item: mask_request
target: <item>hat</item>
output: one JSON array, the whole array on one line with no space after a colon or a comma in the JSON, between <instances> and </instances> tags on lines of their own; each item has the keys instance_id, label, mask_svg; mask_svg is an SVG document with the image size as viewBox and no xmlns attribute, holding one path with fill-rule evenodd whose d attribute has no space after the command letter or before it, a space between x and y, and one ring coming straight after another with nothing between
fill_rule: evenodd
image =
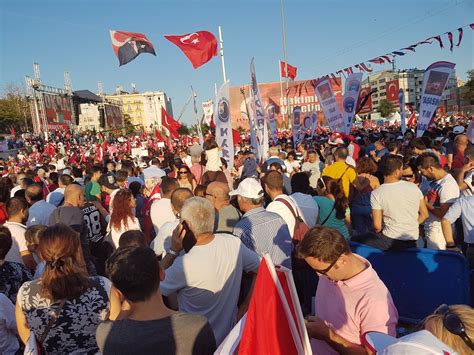
<instances>
[{"instance_id":1,"label":"hat","mask_svg":"<svg viewBox=\"0 0 474 355\"><path fill-rule=\"evenodd\" d=\"M257 199L263 197L264 193L263 189L259 181L254 178L246 178L239 184L237 189L234 190L229 193L230 196L234 196L238 195L243 197Z\"/></svg>"},{"instance_id":2,"label":"hat","mask_svg":"<svg viewBox=\"0 0 474 355\"><path fill-rule=\"evenodd\" d=\"M374 353L377 354L403 354L407 355L411 354L416 355L425 355L438 354L442 355L457 354L455 351L443 343L430 332L426 330L422 330L417 332L409 334L398 339L386 334L378 332L367 332L362 337L362 343Z\"/></svg>"},{"instance_id":3,"label":"hat","mask_svg":"<svg viewBox=\"0 0 474 355\"><path fill-rule=\"evenodd\" d=\"M161 178L167 175L166 174L165 171L159 168L154 165L151 166L143 170L144 179Z\"/></svg>"},{"instance_id":4,"label":"hat","mask_svg":"<svg viewBox=\"0 0 474 355\"><path fill-rule=\"evenodd\" d=\"M463 126L458 126L460 125L456 126L453 129L453 133L456 134L460 134L464 133L465 129Z\"/></svg>"},{"instance_id":5,"label":"hat","mask_svg":"<svg viewBox=\"0 0 474 355\"><path fill-rule=\"evenodd\" d=\"M119 186L117 185L115 177L112 175L102 174L98 181L98 182L101 186L105 186L106 188L114 190L119 188Z\"/></svg>"}]
</instances>

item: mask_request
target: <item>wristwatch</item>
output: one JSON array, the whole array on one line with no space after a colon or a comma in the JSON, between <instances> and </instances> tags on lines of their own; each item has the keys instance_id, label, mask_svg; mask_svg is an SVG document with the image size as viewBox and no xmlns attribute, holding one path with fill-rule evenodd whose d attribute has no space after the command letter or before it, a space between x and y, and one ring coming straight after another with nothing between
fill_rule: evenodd
<instances>
[{"instance_id":1,"label":"wristwatch","mask_svg":"<svg viewBox=\"0 0 474 355\"><path fill-rule=\"evenodd\" d=\"M174 250L171 249L167 252L170 254L174 256L175 257L179 256L179 252L174 251Z\"/></svg>"},{"instance_id":2,"label":"wristwatch","mask_svg":"<svg viewBox=\"0 0 474 355\"><path fill-rule=\"evenodd\" d=\"M446 248L449 249L456 248L458 247L454 244L446 244Z\"/></svg>"}]
</instances>

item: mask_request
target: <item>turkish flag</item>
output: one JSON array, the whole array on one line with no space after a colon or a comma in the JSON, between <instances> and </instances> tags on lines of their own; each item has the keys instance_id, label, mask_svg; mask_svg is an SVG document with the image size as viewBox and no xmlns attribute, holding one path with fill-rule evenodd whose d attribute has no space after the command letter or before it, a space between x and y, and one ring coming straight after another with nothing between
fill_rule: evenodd
<instances>
[{"instance_id":1,"label":"turkish flag","mask_svg":"<svg viewBox=\"0 0 474 355\"><path fill-rule=\"evenodd\" d=\"M159 141L164 141L164 139L156 127L154 130L154 132L155 138Z\"/></svg>"},{"instance_id":2,"label":"turkish flag","mask_svg":"<svg viewBox=\"0 0 474 355\"><path fill-rule=\"evenodd\" d=\"M144 34L138 33L128 32L114 31L110 31L110 33L113 49L116 55L119 60L119 66L121 66L128 63L137 57L140 53L148 53L152 54L156 56L153 45Z\"/></svg>"},{"instance_id":3,"label":"turkish flag","mask_svg":"<svg viewBox=\"0 0 474 355\"><path fill-rule=\"evenodd\" d=\"M240 133L238 130L232 129L233 143L234 145L238 145L242 141Z\"/></svg>"},{"instance_id":4,"label":"turkish flag","mask_svg":"<svg viewBox=\"0 0 474 355\"><path fill-rule=\"evenodd\" d=\"M171 137L175 138L179 138L178 130L181 126L181 124L168 114L163 106L162 107L162 125L167 128L169 132Z\"/></svg>"},{"instance_id":5,"label":"turkish flag","mask_svg":"<svg viewBox=\"0 0 474 355\"><path fill-rule=\"evenodd\" d=\"M386 84L386 98L387 100L392 102L395 106L398 106L398 97L399 85L398 80L393 80L391 81L387 81Z\"/></svg>"},{"instance_id":6,"label":"turkish flag","mask_svg":"<svg viewBox=\"0 0 474 355\"><path fill-rule=\"evenodd\" d=\"M182 35L169 35L164 37L181 49L191 62L195 69L208 62L213 56L217 56L217 39L213 34L207 31L200 31Z\"/></svg>"},{"instance_id":7,"label":"turkish flag","mask_svg":"<svg viewBox=\"0 0 474 355\"><path fill-rule=\"evenodd\" d=\"M297 72L297 67L292 66L282 61L280 61L280 67L281 77L288 77L293 80L296 78ZM286 71L286 65L288 68L288 75L285 75Z\"/></svg>"},{"instance_id":8,"label":"turkish flag","mask_svg":"<svg viewBox=\"0 0 474 355\"><path fill-rule=\"evenodd\" d=\"M412 127L416 126L417 122L416 112L414 111L413 111L407 121L407 125Z\"/></svg>"},{"instance_id":9,"label":"turkish flag","mask_svg":"<svg viewBox=\"0 0 474 355\"><path fill-rule=\"evenodd\" d=\"M372 111L371 85L365 87L362 87L360 90L357 105L356 113L360 113L363 114L368 113Z\"/></svg>"}]
</instances>

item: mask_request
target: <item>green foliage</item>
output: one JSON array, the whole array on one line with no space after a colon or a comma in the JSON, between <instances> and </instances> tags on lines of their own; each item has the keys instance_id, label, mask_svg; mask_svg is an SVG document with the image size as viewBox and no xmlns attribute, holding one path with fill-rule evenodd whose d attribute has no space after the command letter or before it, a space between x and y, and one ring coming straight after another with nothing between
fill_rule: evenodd
<instances>
[{"instance_id":1,"label":"green foliage","mask_svg":"<svg viewBox=\"0 0 474 355\"><path fill-rule=\"evenodd\" d=\"M183 124L181 124L181 125L178 129L178 134L181 136L185 135L189 135L190 131L190 130L187 125Z\"/></svg>"},{"instance_id":2,"label":"green foliage","mask_svg":"<svg viewBox=\"0 0 474 355\"><path fill-rule=\"evenodd\" d=\"M384 118L389 116L390 114L394 112L394 107L393 103L385 99L381 100L379 105L378 112L380 112L381 116L384 117Z\"/></svg>"},{"instance_id":3,"label":"green foliage","mask_svg":"<svg viewBox=\"0 0 474 355\"><path fill-rule=\"evenodd\" d=\"M11 127L14 127L17 132L26 131L32 126L31 120L31 116L29 108L29 104L23 92L22 88L13 84L9 84L6 86L0 101L0 133L9 133Z\"/></svg>"},{"instance_id":4,"label":"green foliage","mask_svg":"<svg viewBox=\"0 0 474 355\"><path fill-rule=\"evenodd\" d=\"M474 105L474 69L472 69L467 72L468 76L468 80L466 84L464 85L469 89L462 93L462 99L468 101L470 105Z\"/></svg>"}]
</instances>

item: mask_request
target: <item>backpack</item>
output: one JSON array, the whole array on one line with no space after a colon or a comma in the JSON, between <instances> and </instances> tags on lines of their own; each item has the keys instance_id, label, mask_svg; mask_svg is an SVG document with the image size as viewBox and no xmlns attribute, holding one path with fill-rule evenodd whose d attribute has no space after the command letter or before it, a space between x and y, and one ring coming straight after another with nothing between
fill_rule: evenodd
<instances>
[{"instance_id":1,"label":"backpack","mask_svg":"<svg viewBox=\"0 0 474 355\"><path fill-rule=\"evenodd\" d=\"M304 238L309 229L305 222L299 214L296 208L296 212L288 201L282 198L279 198L274 201L278 201L284 204L291 212L295 220L295 226L294 226L292 242L293 243L292 260L292 266L293 270L304 270L310 268L304 259L296 258L296 250L297 246Z\"/></svg>"}]
</instances>

